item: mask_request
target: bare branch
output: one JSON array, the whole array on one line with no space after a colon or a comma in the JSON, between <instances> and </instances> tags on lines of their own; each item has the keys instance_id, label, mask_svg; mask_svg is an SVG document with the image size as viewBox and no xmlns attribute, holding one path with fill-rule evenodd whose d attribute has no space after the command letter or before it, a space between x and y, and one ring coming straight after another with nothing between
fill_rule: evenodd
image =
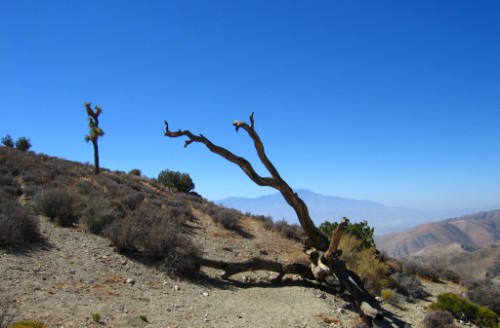
<instances>
[{"instance_id":1,"label":"bare branch","mask_svg":"<svg viewBox=\"0 0 500 328\"><path fill-rule=\"evenodd\" d=\"M301 225L309 239L309 242L318 249L325 250L328 248L328 238L321 233L314 224L309 215L308 209L306 205L302 200L281 177L276 169L266 155L262 141L253 128L254 124L253 112L250 117L251 125L241 121L234 121L233 124L237 130L242 127L249 135L252 139L260 159L268 170L272 177L263 177L258 174L250 163L245 159L236 155L224 148L213 144L211 141L202 135L195 135L188 130L169 131L168 122L165 120L165 136L174 137L186 136L188 139L185 144L185 147L193 142L198 142L202 143L211 151L221 156L240 167L250 179L260 186L268 186L280 191L287 202L295 211Z\"/></svg>"}]
</instances>

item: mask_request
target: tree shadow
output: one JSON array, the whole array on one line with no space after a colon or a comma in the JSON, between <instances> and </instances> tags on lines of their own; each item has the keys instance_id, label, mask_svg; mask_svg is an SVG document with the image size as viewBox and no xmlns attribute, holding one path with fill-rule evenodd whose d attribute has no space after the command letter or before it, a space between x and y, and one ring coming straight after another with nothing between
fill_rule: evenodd
<instances>
[{"instance_id":1,"label":"tree shadow","mask_svg":"<svg viewBox=\"0 0 500 328\"><path fill-rule=\"evenodd\" d=\"M29 256L36 253L40 252L49 251L54 248L54 246L41 237L39 241L34 242L15 245L12 245L1 247L0 248L2 250L8 254L18 256Z\"/></svg>"}]
</instances>

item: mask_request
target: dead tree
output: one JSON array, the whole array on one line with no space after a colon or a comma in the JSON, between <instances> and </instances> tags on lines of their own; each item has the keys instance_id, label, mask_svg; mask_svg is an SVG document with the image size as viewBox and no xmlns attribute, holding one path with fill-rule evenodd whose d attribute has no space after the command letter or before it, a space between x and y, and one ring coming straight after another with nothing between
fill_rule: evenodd
<instances>
[{"instance_id":1,"label":"dead tree","mask_svg":"<svg viewBox=\"0 0 500 328\"><path fill-rule=\"evenodd\" d=\"M334 274L338 279L342 288L349 291L361 316L369 323L376 318L381 320L382 316L380 305L370 293L366 291L358 275L347 269L345 262L340 258L341 251L337 249L343 232L348 222L341 223L332 235L330 240L317 228L310 217L308 207L304 202L281 177L277 170L268 158L261 140L254 128L254 112L250 117L250 124L240 121L234 121L233 124L238 132L240 128L246 131L254 143L258 156L271 176L266 177L259 175L254 169L250 162L244 158L236 155L224 148L214 144L202 134L196 135L188 130L169 131L169 123L165 120L165 136L174 138L183 136L187 137L184 148L194 142L202 143L212 152L239 166L252 181L258 185L271 187L277 190L282 194L286 201L294 210L307 238L305 245L311 262L309 266L297 264L285 265L275 262L257 258L251 259L245 262L226 262L202 259L200 265L218 268L225 271L221 277L227 279L232 275L241 272L255 270L267 270L279 273L278 279L288 273L298 274L308 279L324 283L327 276Z\"/></svg>"}]
</instances>

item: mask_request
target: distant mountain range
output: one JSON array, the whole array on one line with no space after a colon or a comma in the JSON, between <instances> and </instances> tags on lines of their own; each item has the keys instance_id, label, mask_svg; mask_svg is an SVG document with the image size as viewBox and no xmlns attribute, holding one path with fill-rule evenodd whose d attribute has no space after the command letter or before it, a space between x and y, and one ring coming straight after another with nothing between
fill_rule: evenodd
<instances>
[{"instance_id":1,"label":"distant mountain range","mask_svg":"<svg viewBox=\"0 0 500 328\"><path fill-rule=\"evenodd\" d=\"M344 216L355 222L366 220L370 226L375 227L375 234L379 235L390 232L401 231L425 222L477 212L478 210L427 211L390 207L368 200L358 200L332 196L324 196L305 189L300 189L296 191L308 206L312 220L318 225L326 220L333 222L341 220ZM285 201L280 192L256 198L250 198L230 197L214 203L253 214L270 216L275 220L285 219L288 223L299 223L293 210Z\"/></svg>"},{"instance_id":2,"label":"distant mountain range","mask_svg":"<svg viewBox=\"0 0 500 328\"><path fill-rule=\"evenodd\" d=\"M427 251L433 247L454 244L464 245L469 248L477 249L500 243L500 210L482 212L441 221L423 224L403 232L390 233L376 238L376 243L378 248L387 252L390 256L397 257L404 257L410 255L416 255L428 253L436 253L435 248L434 251Z\"/></svg>"}]
</instances>

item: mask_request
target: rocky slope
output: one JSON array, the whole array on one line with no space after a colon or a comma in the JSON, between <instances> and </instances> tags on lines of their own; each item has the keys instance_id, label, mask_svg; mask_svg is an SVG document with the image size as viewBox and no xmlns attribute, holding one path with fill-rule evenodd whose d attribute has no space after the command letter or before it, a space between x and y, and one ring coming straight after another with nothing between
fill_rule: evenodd
<instances>
[{"instance_id":1,"label":"rocky slope","mask_svg":"<svg viewBox=\"0 0 500 328\"><path fill-rule=\"evenodd\" d=\"M274 274L262 271L237 275L230 281L219 280L217 270L206 270L204 276L191 280L172 279L154 265L123 256L112 247L107 239L83 232L75 228L61 228L39 217L45 241L28 248L3 249L0 254L0 292L3 298L9 300L17 322L24 319L41 320L51 327L247 327L353 327L360 323L359 317L351 308L348 297L331 294L301 281L295 277L290 277L284 283L269 283ZM245 228L254 235L254 239L245 239L238 235L215 226L208 217L201 214L193 225L197 230L195 237L204 248L207 257L229 260L243 260L258 253L261 257L285 261L300 252L300 245L263 229L260 222L249 219L244 222ZM426 312L426 308L438 293L446 291L462 292L460 286L449 284L432 284L424 282L427 291L434 295L428 299L395 307L385 305L387 318L379 327L404 327L409 324L413 327L423 327L421 323ZM91 316L96 313L100 314L100 320L96 323Z\"/></svg>"}]
</instances>

